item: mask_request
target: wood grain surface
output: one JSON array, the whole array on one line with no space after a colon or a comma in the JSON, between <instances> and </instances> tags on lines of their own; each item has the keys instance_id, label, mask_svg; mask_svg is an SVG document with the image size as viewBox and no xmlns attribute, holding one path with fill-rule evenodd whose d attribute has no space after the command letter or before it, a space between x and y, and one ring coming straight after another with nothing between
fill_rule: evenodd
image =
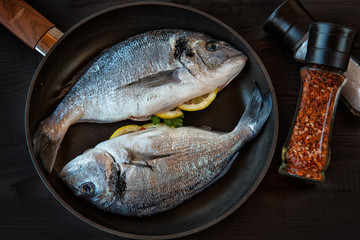
<instances>
[{"instance_id":1,"label":"wood grain surface","mask_svg":"<svg viewBox=\"0 0 360 240\"><path fill-rule=\"evenodd\" d=\"M12 32L21 40L31 48L34 49L36 45L43 35L50 29L55 25L45 18L34 9L22 0L5 0L0 2L0 23Z\"/></svg>"},{"instance_id":2,"label":"wood grain surface","mask_svg":"<svg viewBox=\"0 0 360 240\"><path fill-rule=\"evenodd\" d=\"M265 177L253 195L235 212L219 223L201 232L182 239L353 239L360 239L360 118L353 115L341 101L338 106L334 126L332 141L332 159L326 174L327 181L323 184L310 185L279 175L277 171L281 161L280 155L282 146L288 133L296 106L300 84L298 75L301 64L294 61L287 52L283 45L262 30L263 23L272 12L283 0L222 0L204 1L181 0L172 2L194 7L216 17L227 24L245 38L258 54L270 74L276 92L279 109L280 126L277 146L272 163ZM1 108L0 125L0 239L122 239L88 225L65 209L49 192L38 176L27 150L24 127L24 114L27 91L34 73L42 58L40 54L33 51L15 37L4 27L0 25L0 104ZM81 20L94 13L112 6L131 1L107 0L30 0L26 1L55 24L58 28L64 32ZM304 6L317 20L342 24L360 29L360 0L301 0ZM360 38L358 38L352 55L360 60Z\"/></svg>"}]
</instances>

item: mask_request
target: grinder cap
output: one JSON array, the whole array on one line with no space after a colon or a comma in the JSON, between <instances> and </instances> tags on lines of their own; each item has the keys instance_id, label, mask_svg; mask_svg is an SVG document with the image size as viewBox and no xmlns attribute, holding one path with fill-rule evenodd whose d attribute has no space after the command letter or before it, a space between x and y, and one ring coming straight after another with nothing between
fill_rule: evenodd
<instances>
[{"instance_id":1,"label":"grinder cap","mask_svg":"<svg viewBox=\"0 0 360 240\"><path fill-rule=\"evenodd\" d=\"M317 22L310 25L309 30L309 34L307 50L305 61L305 63L318 64L337 68L346 71L348 66L351 51L357 35L357 30L337 24Z\"/></svg>"},{"instance_id":2,"label":"grinder cap","mask_svg":"<svg viewBox=\"0 0 360 240\"><path fill-rule=\"evenodd\" d=\"M300 3L296 0L287 0L282 3L270 16L265 23L263 27L264 31L268 33L273 35L279 39L289 48L293 50L297 47L297 45L302 38L308 31L309 26L314 20Z\"/></svg>"}]
</instances>

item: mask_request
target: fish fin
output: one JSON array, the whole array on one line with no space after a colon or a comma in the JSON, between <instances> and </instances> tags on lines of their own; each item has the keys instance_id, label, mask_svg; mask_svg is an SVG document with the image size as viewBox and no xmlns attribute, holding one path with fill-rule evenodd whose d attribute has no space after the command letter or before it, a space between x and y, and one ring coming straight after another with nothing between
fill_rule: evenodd
<instances>
[{"instance_id":1,"label":"fish fin","mask_svg":"<svg viewBox=\"0 0 360 240\"><path fill-rule=\"evenodd\" d=\"M127 164L136 166L141 167L147 167L151 169L149 170L153 170L152 167L148 162L144 161L142 162L144 163L138 162L133 161L131 162L125 164Z\"/></svg>"},{"instance_id":2,"label":"fish fin","mask_svg":"<svg viewBox=\"0 0 360 240\"><path fill-rule=\"evenodd\" d=\"M159 72L160 73L155 74L139 79L137 82L131 83L127 86L134 84L141 84L142 87L149 88L153 88L157 87L171 83L176 83L181 81L178 76L179 70L177 69L173 70L171 70Z\"/></svg>"},{"instance_id":3,"label":"fish fin","mask_svg":"<svg viewBox=\"0 0 360 240\"><path fill-rule=\"evenodd\" d=\"M51 127L52 126L51 121L51 117L41 122L36 131L33 137L33 147L35 155L41 159L44 168L46 172L50 174L54 166L57 154L59 148L66 131L62 132L58 131Z\"/></svg>"},{"instance_id":4,"label":"fish fin","mask_svg":"<svg viewBox=\"0 0 360 240\"><path fill-rule=\"evenodd\" d=\"M152 171L152 167L148 162L148 161L166 157L170 156L170 154L161 154L157 155L152 153L145 153L127 148L125 149L128 153L128 160L125 164L129 164L142 167L149 167Z\"/></svg>"},{"instance_id":5,"label":"fish fin","mask_svg":"<svg viewBox=\"0 0 360 240\"><path fill-rule=\"evenodd\" d=\"M237 126L235 127L234 132L238 132L245 128L250 128L250 133L247 140L250 140L256 136L260 131L262 127L268 118L271 112L272 108L272 96L269 92L263 97L259 88L258 84L256 83L253 90L250 101L247 106Z\"/></svg>"}]
</instances>

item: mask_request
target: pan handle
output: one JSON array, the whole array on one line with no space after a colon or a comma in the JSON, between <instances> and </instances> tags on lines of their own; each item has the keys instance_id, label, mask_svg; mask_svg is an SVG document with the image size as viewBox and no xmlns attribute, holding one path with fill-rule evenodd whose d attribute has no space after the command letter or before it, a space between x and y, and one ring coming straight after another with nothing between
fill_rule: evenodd
<instances>
[{"instance_id":1,"label":"pan handle","mask_svg":"<svg viewBox=\"0 0 360 240\"><path fill-rule=\"evenodd\" d=\"M45 56L45 55L55 43L63 34L63 33L56 28L53 23L52 23L34 9L32 7L22 0L0 0L0 23L4 26L27 45L31 48L35 49Z\"/></svg>"}]
</instances>

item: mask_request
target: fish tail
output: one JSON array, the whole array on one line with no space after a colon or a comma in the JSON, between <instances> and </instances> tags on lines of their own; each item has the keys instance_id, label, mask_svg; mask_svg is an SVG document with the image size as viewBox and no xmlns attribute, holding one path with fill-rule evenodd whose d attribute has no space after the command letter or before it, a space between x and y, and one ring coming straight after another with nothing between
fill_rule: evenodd
<instances>
[{"instance_id":1,"label":"fish tail","mask_svg":"<svg viewBox=\"0 0 360 240\"><path fill-rule=\"evenodd\" d=\"M55 163L56 158L58 150L63 139L66 131L59 128L54 122L53 118L49 117L41 122L38 127L33 137L33 147L36 157L40 157L43 166L47 173L51 173L52 170Z\"/></svg>"},{"instance_id":2,"label":"fish tail","mask_svg":"<svg viewBox=\"0 0 360 240\"><path fill-rule=\"evenodd\" d=\"M247 140L251 140L258 134L271 113L272 107L272 100L271 93L268 92L264 97L261 92L257 83L256 83L249 102L237 126L235 127L234 132L237 134L243 134L244 130L247 134L246 135Z\"/></svg>"}]
</instances>

